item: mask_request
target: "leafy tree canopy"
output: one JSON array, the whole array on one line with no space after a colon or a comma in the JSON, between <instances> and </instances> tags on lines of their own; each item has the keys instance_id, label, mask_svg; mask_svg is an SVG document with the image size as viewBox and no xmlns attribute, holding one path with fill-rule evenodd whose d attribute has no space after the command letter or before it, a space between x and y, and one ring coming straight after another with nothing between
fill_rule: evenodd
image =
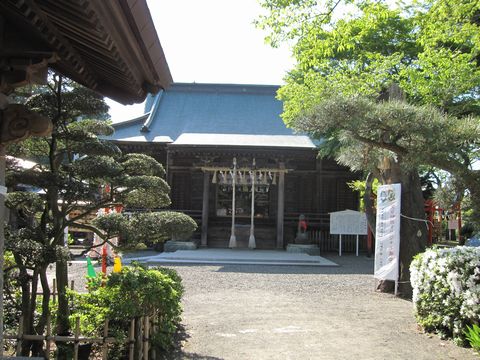
<instances>
[{"instance_id":1,"label":"leafy tree canopy","mask_svg":"<svg viewBox=\"0 0 480 360\"><path fill-rule=\"evenodd\" d=\"M385 183L402 183L402 214L411 218L424 217L423 199L418 171L421 165L439 167L451 173L469 189L474 203L480 203L480 175L470 166L479 155L479 119L472 116L480 115L480 3L476 0L419 0L407 5L402 3L392 6L388 1L368 0L262 0L262 5L269 12L258 19L257 26L271 32L266 40L275 46L282 40L292 43L296 66L285 76L286 85L279 90L278 96L284 103L283 119L288 126L323 140L320 154L331 156L354 169L372 171L367 177L366 189L371 190L373 176ZM409 273L408 266L413 256L424 249L426 239L424 226L404 219L401 227L400 280L408 286ZM374 230L373 206L367 193L365 199L369 222Z\"/></svg>"},{"instance_id":2,"label":"leafy tree canopy","mask_svg":"<svg viewBox=\"0 0 480 360\"><path fill-rule=\"evenodd\" d=\"M417 168L422 165L433 166L450 172L472 192L479 194L478 171L472 170L472 163L479 158L480 72L480 4L477 0L423 0L392 6L388 1L354 0L266 0L261 3L270 12L256 21L259 27L270 30L269 42L274 45L281 41L292 41L297 65L286 77L286 85L280 89L279 96L284 102L283 120L290 126L324 140L321 150L322 155L334 155L343 163L355 169L373 170L377 168L379 160L385 156L400 158L404 167ZM405 97L409 105L397 102L379 103L391 97L392 84L398 84L398 97Z\"/></svg>"},{"instance_id":3,"label":"leafy tree canopy","mask_svg":"<svg viewBox=\"0 0 480 360\"><path fill-rule=\"evenodd\" d=\"M312 0L266 0L261 3L270 12L259 19L256 25L271 32L267 39L273 46L284 40L294 41L293 52L298 64L286 77L287 85L280 90L279 95L285 103L284 119L288 125L294 126L296 116L315 105L326 94L334 92L344 95L361 94L377 98L391 83L398 83L412 104L433 104L458 115L480 112L480 6L477 0L421 0L409 5L401 4L391 8L385 1L357 0L316 1Z\"/></svg>"}]
</instances>

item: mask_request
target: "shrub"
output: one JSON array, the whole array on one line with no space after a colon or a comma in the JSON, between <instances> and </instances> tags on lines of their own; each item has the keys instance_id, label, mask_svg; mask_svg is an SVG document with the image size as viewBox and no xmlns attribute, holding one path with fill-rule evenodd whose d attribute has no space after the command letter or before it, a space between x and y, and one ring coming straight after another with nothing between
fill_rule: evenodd
<instances>
[{"instance_id":1,"label":"shrub","mask_svg":"<svg viewBox=\"0 0 480 360\"><path fill-rule=\"evenodd\" d=\"M171 211L163 211L161 212L143 213L135 214L132 219L131 234L129 237L132 241L137 242L154 243L172 239L181 240L190 238L197 227L197 225L191 217L182 213Z\"/></svg>"},{"instance_id":2,"label":"shrub","mask_svg":"<svg viewBox=\"0 0 480 360\"><path fill-rule=\"evenodd\" d=\"M480 327L475 324L474 323L472 327L467 326L467 330L464 331L466 337L469 342L471 347L480 354Z\"/></svg>"},{"instance_id":3,"label":"shrub","mask_svg":"<svg viewBox=\"0 0 480 360\"><path fill-rule=\"evenodd\" d=\"M16 266L13 254L9 251L5 251L3 255L0 256L4 256L4 265L3 269L4 273L4 281L3 285L4 295L4 326L7 332L16 332L18 329L18 320L21 314L21 294L19 280L19 272Z\"/></svg>"},{"instance_id":4,"label":"shrub","mask_svg":"<svg viewBox=\"0 0 480 360\"><path fill-rule=\"evenodd\" d=\"M118 338L123 338L127 337L131 319L143 316L151 316L155 315L154 322L157 327L157 332L151 332L152 346L160 350L168 349L173 343L173 338L180 320L181 310L180 302L183 291L180 278L174 270L161 268L147 269L137 264L130 267L123 267L121 273L113 273L107 278L105 286L91 286L87 294L73 293L72 324L79 316L82 332L88 335L94 335L101 336L104 321L108 317L112 334ZM124 349L113 349L120 352Z\"/></svg>"},{"instance_id":5,"label":"shrub","mask_svg":"<svg viewBox=\"0 0 480 360\"><path fill-rule=\"evenodd\" d=\"M143 244L145 243L140 242L135 245L134 249L139 251L146 250L148 249L147 245Z\"/></svg>"},{"instance_id":6,"label":"shrub","mask_svg":"<svg viewBox=\"0 0 480 360\"><path fill-rule=\"evenodd\" d=\"M430 249L423 253L416 256L410 266L412 287L413 287L413 299L417 321L425 330L439 333L442 337L452 337L457 344L466 344L464 330L470 325L478 323L480 319L480 248L459 246L454 248L444 249Z\"/></svg>"}]
</instances>

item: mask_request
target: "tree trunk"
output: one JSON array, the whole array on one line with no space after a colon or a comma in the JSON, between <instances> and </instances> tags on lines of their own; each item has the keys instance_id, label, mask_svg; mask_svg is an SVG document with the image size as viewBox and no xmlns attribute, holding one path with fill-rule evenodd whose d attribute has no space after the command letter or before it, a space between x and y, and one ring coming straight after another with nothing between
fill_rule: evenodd
<instances>
[{"instance_id":1,"label":"tree trunk","mask_svg":"<svg viewBox=\"0 0 480 360\"><path fill-rule=\"evenodd\" d=\"M57 260L56 265L56 273L57 285L58 299L57 322L57 335L70 335L69 318L69 306L67 294L66 292L68 287L68 263L67 259L62 258ZM63 354L62 357L58 356L58 359L67 359L66 354ZM63 353L60 350L59 355Z\"/></svg>"},{"instance_id":2,"label":"tree trunk","mask_svg":"<svg viewBox=\"0 0 480 360\"><path fill-rule=\"evenodd\" d=\"M31 277L27 272L27 270L22 261L21 257L14 253L15 261L19 269L19 281L21 289L21 312L23 321L22 326L24 333L30 328L32 320L34 316L30 312L31 307L30 306L31 299L30 284ZM30 349L29 340L21 340L21 349L20 354L23 356L28 356Z\"/></svg>"},{"instance_id":3,"label":"tree trunk","mask_svg":"<svg viewBox=\"0 0 480 360\"><path fill-rule=\"evenodd\" d=\"M402 217L401 221L400 242L400 276L399 291L406 297L411 298L412 294L412 289L410 281L410 275L409 266L414 256L424 251L426 247L428 234L428 228L427 223L423 221L413 220L408 218L420 219L425 220L424 200L421 189L420 179L417 171L409 171L402 174L401 214L408 217Z\"/></svg>"},{"instance_id":4,"label":"tree trunk","mask_svg":"<svg viewBox=\"0 0 480 360\"><path fill-rule=\"evenodd\" d=\"M49 305L50 297L50 290L46 273L47 269L46 264L39 269L39 275L43 293L42 300L42 308L39 320L35 328L35 333L40 335L44 334L45 329L48 317L50 313ZM34 341L32 345L32 356L47 357L43 348L43 341Z\"/></svg>"},{"instance_id":5,"label":"tree trunk","mask_svg":"<svg viewBox=\"0 0 480 360\"><path fill-rule=\"evenodd\" d=\"M474 224L479 230L480 228L480 174L480 170L478 173L472 171L473 175L465 181L467 187L470 192L471 203L471 207L473 211L472 218Z\"/></svg>"},{"instance_id":6,"label":"tree trunk","mask_svg":"<svg viewBox=\"0 0 480 360\"><path fill-rule=\"evenodd\" d=\"M31 289L29 307L29 315L31 318L27 326L23 327L24 334L34 334L34 321L36 312L38 285L38 268L35 268L33 272L31 284ZM27 354L31 351L35 341L28 341L28 346L25 345Z\"/></svg>"},{"instance_id":7,"label":"tree trunk","mask_svg":"<svg viewBox=\"0 0 480 360\"><path fill-rule=\"evenodd\" d=\"M68 259L64 256L58 256L56 262L56 275L57 283L58 303L56 325L57 334L66 336L70 335L70 330L69 317L70 311L67 293L68 283ZM70 352L69 346L65 342L62 346L58 346L57 359L61 360L65 360L69 358ZM62 219L55 219L55 229L62 229L60 230L55 230L58 235L55 242L59 246L63 246L63 228L60 226Z\"/></svg>"},{"instance_id":8,"label":"tree trunk","mask_svg":"<svg viewBox=\"0 0 480 360\"><path fill-rule=\"evenodd\" d=\"M71 335L69 324L69 310L68 298L66 292L68 285L67 261L64 259L57 260L56 265L57 290L58 296L57 321L56 327L58 335L62 335L66 336ZM68 360L71 356L71 346L67 343L60 343L56 345L58 349L57 354L57 360Z\"/></svg>"},{"instance_id":9,"label":"tree trunk","mask_svg":"<svg viewBox=\"0 0 480 360\"><path fill-rule=\"evenodd\" d=\"M375 206L374 202L373 189L373 182L375 178L371 171L367 176L365 182L365 189L364 198L365 210L368 224L374 236L375 236L376 222L376 214L374 210Z\"/></svg>"}]
</instances>

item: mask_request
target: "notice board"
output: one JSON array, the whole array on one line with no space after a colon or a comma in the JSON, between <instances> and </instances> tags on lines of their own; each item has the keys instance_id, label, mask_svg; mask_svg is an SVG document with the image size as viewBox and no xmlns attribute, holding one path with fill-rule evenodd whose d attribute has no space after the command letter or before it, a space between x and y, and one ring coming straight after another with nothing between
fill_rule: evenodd
<instances>
[{"instance_id":1,"label":"notice board","mask_svg":"<svg viewBox=\"0 0 480 360\"><path fill-rule=\"evenodd\" d=\"M350 210L341 211L330 213L330 234L351 235L367 235L367 223L366 214L358 211Z\"/></svg>"}]
</instances>

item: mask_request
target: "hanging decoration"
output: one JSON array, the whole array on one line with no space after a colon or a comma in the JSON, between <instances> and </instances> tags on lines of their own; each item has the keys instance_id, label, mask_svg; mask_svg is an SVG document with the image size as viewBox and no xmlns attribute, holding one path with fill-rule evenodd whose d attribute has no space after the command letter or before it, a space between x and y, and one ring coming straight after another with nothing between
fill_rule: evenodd
<instances>
[{"instance_id":1,"label":"hanging decoration","mask_svg":"<svg viewBox=\"0 0 480 360\"><path fill-rule=\"evenodd\" d=\"M96 276L96 272L91 261L90 257L87 256L87 278L95 278Z\"/></svg>"}]
</instances>

